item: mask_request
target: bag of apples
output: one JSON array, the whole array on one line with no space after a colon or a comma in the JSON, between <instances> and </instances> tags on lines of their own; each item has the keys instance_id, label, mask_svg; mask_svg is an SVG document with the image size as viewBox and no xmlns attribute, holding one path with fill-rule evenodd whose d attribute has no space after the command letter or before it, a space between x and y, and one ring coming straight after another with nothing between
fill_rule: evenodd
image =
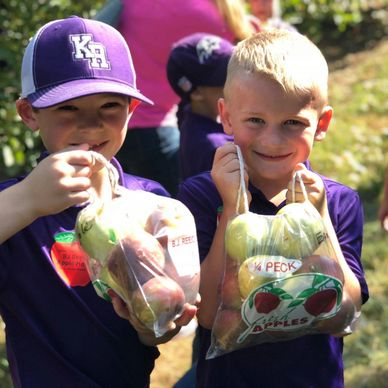
<instances>
[{"instance_id":1,"label":"bag of apples","mask_svg":"<svg viewBox=\"0 0 388 388\"><path fill-rule=\"evenodd\" d=\"M344 291L344 276L321 216L314 206L308 201L307 194L300 176L296 173L293 180L293 194L295 185L295 179L299 179L305 199L303 203L291 203L285 206L274 216L261 215L249 212L245 183L243 179L243 164L241 152L237 146L240 163L241 180L236 215L227 225L225 236L226 261L223 281L220 287L220 304L212 330L211 344L206 357L210 359L235 350L267 342L274 342L292 339L303 335L319 333L341 334L351 334L358 314L353 303ZM240 198L243 204L243 210L239 215Z\"/></svg>"},{"instance_id":2,"label":"bag of apples","mask_svg":"<svg viewBox=\"0 0 388 388\"><path fill-rule=\"evenodd\" d=\"M158 337L164 335L169 326L183 311L183 303L195 304L199 286L200 266L195 223L191 212L178 200L139 190L129 190L119 185L117 171L110 163L103 159L102 161L109 170L112 189L112 200L103 202L95 198L79 213L76 222L76 233L81 246L88 256L86 266L97 294L110 302L108 289L113 289L126 303L131 312Z\"/></svg>"}]
</instances>

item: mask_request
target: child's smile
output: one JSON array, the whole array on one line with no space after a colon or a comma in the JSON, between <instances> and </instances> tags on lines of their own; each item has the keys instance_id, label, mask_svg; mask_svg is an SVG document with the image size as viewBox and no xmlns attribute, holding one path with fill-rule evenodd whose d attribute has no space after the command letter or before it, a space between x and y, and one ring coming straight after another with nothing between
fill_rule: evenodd
<instances>
[{"instance_id":1,"label":"child's smile","mask_svg":"<svg viewBox=\"0 0 388 388\"><path fill-rule=\"evenodd\" d=\"M226 132L234 135L235 143L240 146L249 171L249 176L252 182L259 182L270 181L274 184L283 184L290 180L294 168L298 163L305 162L308 158L317 134L322 133L318 126L320 112L314 107L309 98L299 97L289 92L287 94L280 85L271 80L250 74L238 74L238 78L230 85L225 100L220 102L220 108L224 127Z\"/></svg>"}]
</instances>

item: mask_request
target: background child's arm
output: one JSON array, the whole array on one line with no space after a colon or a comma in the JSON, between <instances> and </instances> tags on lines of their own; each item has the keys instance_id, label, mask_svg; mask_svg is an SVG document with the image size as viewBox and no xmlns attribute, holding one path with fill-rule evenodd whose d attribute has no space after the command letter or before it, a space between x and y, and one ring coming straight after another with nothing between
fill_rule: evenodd
<instances>
[{"instance_id":1,"label":"background child's arm","mask_svg":"<svg viewBox=\"0 0 388 388\"><path fill-rule=\"evenodd\" d=\"M316 174L307 170L302 164L297 166L296 170L301 171L301 176L310 201L317 209L320 213L322 217L330 240L339 263L344 273L345 283L344 288L352 300L358 312L361 307L361 290L359 281L347 263L344 256L341 248L329 214L325 189L322 179ZM296 185L298 189L296 193L295 200L297 202L303 202L304 198L299 185ZM291 202L291 192L290 185L287 194L287 202Z\"/></svg>"},{"instance_id":2,"label":"background child's arm","mask_svg":"<svg viewBox=\"0 0 388 388\"><path fill-rule=\"evenodd\" d=\"M41 216L57 213L71 206L85 202L89 197L88 190L91 184L90 178L95 161L90 152L86 152L89 146L85 145L84 149L75 149L75 147L50 155L39 163L37 167L22 181L0 192L0 211L2 216L0 226L0 244ZM96 166L98 170L102 166Z\"/></svg>"},{"instance_id":3,"label":"background child's arm","mask_svg":"<svg viewBox=\"0 0 388 388\"><path fill-rule=\"evenodd\" d=\"M236 216L236 208L237 198L240 182L240 176L239 163L237 155L236 147L233 143L229 143L217 149L211 173L212 178L223 201L223 211L221 215L213 241L207 256L201 265L201 278L200 287L201 303L198 312L198 320L201 326L209 329L212 327L220 301L218 297L218 289L223 277L225 262L225 246L224 242L226 226L231 217Z\"/></svg>"}]
</instances>

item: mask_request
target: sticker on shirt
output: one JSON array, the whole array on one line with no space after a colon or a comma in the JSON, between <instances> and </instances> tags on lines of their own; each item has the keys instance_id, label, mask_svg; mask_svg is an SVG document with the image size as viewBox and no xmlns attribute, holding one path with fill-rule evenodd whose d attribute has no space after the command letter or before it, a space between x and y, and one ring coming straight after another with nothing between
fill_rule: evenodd
<instances>
[{"instance_id":1,"label":"sticker on shirt","mask_svg":"<svg viewBox=\"0 0 388 388\"><path fill-rule=\"evenodd\" d=\"M86 286L90 281L90 277L85 264L88 255L82 250L78 241L77 240L74 232L59 232L54 237L55 241L51 249L51 259L58 274L66 284L72 287L77 286Z\"/></svg>"}]
</instances>

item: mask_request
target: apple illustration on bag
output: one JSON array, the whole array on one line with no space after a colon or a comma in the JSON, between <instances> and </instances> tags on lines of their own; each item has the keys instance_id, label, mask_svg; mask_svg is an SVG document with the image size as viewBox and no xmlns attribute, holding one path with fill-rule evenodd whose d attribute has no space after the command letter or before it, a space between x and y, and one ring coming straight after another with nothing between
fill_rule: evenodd
<instances>
[{"instance_id":1,"label":"apple illustration on bag","mask_svg":"<svg viewBox=\"0 0 388 388\"><path fill-rule=\"evenodd\" d=\"M354 304L350 298L344 293L339 311L333 317L319 320L314 323L314 328L320 332L335 335L342 336L350 334L352 333L350 326L353 322L356 316L356 309Z\"/></svg>"}]
</instances>

